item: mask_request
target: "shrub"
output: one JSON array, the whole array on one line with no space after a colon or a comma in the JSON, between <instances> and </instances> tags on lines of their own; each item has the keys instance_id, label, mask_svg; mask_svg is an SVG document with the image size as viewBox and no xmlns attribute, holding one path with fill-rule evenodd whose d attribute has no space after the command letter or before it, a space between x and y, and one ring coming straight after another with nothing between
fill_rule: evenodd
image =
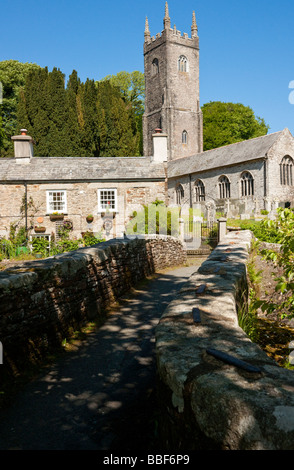
<instances>
[{"instance_id":1,"label":"shrub","mask_svg":"<svg viewBox=\"0 0 294 470\"><path fill-rule=\"evenodd\" d=\"M282 268L283 274L280 276L274 278L277 283L275 289L281 293L282 297L281 302L277 303L258 300L255 304L256 308L260 307L265 312L269 313L276 311L282 318L286 317L290 318L294 318L294 213L289 209L278 208L278 219L274 222L269 220L268 228L277 231L276 241L282 245L280 251L270 250L262 250L262 254L264 259L272 262Z\"/></svg>"}]
</instances>

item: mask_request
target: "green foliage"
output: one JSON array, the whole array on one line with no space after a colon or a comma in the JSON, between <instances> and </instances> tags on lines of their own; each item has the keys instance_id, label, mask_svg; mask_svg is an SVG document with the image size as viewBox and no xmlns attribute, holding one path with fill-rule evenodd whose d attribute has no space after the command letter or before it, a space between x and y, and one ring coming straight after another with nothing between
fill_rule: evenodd
<instances>
[{"instance_id":1,"label":"green foliage","mask_svg":"<svg viewBox=\"0 0 294 470\"><path fill-rule=\"evenodd\" d=\"M252 109L239 103L225 103L217 101L204 104L202 108L203 116L203 130L204 150L208 150L260 136L266 135L270 126L265 124L264 120L255 116Z\"/></svg>"},{"instance_id":2,"label":"green foliage","mask_svg":"<svg viewBox=\"0 0 294 470\"><path fill-rule=\"evenodd\" d=\"M13 145L11 141L11 136L18 133L17 118L17 111L19 99L19 96L21 89L24 85L28 74L33 70L39 70L40 68L37 64L27 63L22 63L15 60L8 60L0 62L0 81L3 87L3 97L2 104L0 104L1 119L0 144L0 157L6 157L13 156ZM21 127L25 127L22 124Z\"/></svg>"},{"instance_id":3,"label":"green foliage","mask_svg":"<svg viewBox=\"0 0 294 470\"><path fill-rule=\"evenodd\" d=\"M83 245L86 246L92 246L105 241L101 236L97 237L94 236L93 232L92 232L88 231L90 232L86 232L83 237Z\"/></svg>"},{"instance_id":4,"label":"green foliage","mask_svg":"<svg viewBox=\"0 0 294 470\"><path fill-rule=\"evenodd\" d=\"M179 208L170 209L166 207L162 201L157 200L147 206L143 205L142 211L134 211L132 218L126 227L126 234L129 235L160 234L165 235L169 235L177 237L179 233L178 221L179 215Z\"/></svg>"},{"instance_id":5,"label":"green foliage","mask_svg":"<svg viewBox=\"0 0 294 470\"><path fill-rule=\"evenodd\" d=\"M42 237L36 237L32 239L32 252L35 254L39 254L43 256L44 257L48 256L49 252L49 242L46 238Z\"/></svg>"},{"instance_id":6,"label":"green foliage","mask_svg":"<svg viewBox=\"0 0 294 470\"><path fill-rule=\"evenodd\" d=\"M0 241L0 260L2 260L4 258L11 258L14 256L15 252L14 246L12 242L9 240L4 239L6 238L1 238Z\"/></svg>"},{"instance_id":7,"label":"green foliage","mask_svg":"<svg viewBox=\"0 0 294 470\"><path fill-rule=\"evenodd\" d=\"M282 268L283 274L274 278L276 282L276 291L281 293L282 299L279 304L262 300L258 300L254 303L256 308L260 308L265 312L269 313L276 311L282 318L286 317L290 318L294 318L294 214L292 210L279 208L278 211L278 217L276 221L268 221L268 227L271 229L275 229L278 233L276 239L281 245L280 251L270 250L262 250L262 252L264 259L272 262L276 265Z\"/></svg>"},{"instance_id":8,"label":"green foliage","mask_svg":"<svg viewBox=\"0 0 294 470\"><path fill-rule=\"evenodd\" d=\"M262 279L262 270L257 271L255 265L255 260L259 247L259 242L252 241L249 259L247 266L247 270L249 289L249 300L247 292L243 292L238 308L238 321L239 325L243 330L249 337L253 342L258 342L259 336L257 316L255 302L258 297L261 283Z\"/></svg>"},{"instance_id":9,"label":"green foliage","mask_svg":"<svg viewBox=\"0 0 294 470\"><path fill-rule=\"evenodd\" d=\"M125 102L129 109L131 108L132 124L132 130L135 137L136 135L136 147L135 154L133 151L132 155L143 155L143 132L142 119L144 112L145 88L145 80L143 72L135 71L130 73L123 71L115 75L107 75L102 81L109 81L111 85L118 88Z\"/></svg>"},{"instance_id":10,"label":"green foliage","mask_svg":"<svg viewBox=\"0 0 294 470\"><path fill-rule=\"evenodd\" d=\"M89 79L82 83L75 70L71 73L66 86L63 73L54 67L51 73L45 68L31 71L28 75L24 87L20 90L17 116L19 127L26 127L36 143L34 152L36 156L65 156L100 157L137 156L141 154L142 140L142 127L141 123L143 111L141 97L142 91L140 83L141 76L137 76L136 72L130 75L130 83L119 86L117 81L114 77L97 82Z\"/></svg>"},{"instance_id":11,"label":"green foliage","mask_svg":"<svg viewBox=\"0 0 294 470\"><path fill-rule=\"evenodd\" d=\"M241 229L251 230L255 236L259 241L263 241L271 243L280 243L281 237L279 230L279 225L278 221L266 219L260 221L243 221L239 224Z\"/></svg>"}]
</instances>

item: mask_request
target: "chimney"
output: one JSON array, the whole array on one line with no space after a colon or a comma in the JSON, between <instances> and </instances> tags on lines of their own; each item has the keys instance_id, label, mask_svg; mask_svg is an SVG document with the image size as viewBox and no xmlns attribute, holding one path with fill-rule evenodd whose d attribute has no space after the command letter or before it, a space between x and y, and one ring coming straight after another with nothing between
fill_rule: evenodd
<instances>
[{"instance_id":1,"label":"chimney","mask_svg":"<svg viewBox=\"0 0 294 470\"><path fill-rule=\"evenodd\" d=\"M12 136L11 139L14 143L14 154L16 162L16 163L21 164L29 164L30 160L33 156L33 145L34 143L33 138L27 135L27 130L25 129L21 129L21 135L16 136Z\"/></svg>"},{"instance_id":2,"label":"chimney","mask_svg":"<svg viewBox=\"0 0 294 470\"><path fill-rule=\"evenodd\" d=\"M156 130L155 128L155 134L152 135L153 141L153 161L156 162L161 162L159 163L165 162L168 160L167 139L167 134L162 133L161 129L157 128Z\"/></svg>"}]
</instances>

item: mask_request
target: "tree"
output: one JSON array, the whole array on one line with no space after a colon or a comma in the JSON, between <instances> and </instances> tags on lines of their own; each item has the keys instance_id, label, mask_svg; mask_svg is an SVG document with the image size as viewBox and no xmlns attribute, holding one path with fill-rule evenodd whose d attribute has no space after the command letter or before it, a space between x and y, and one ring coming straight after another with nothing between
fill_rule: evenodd
<instances>
[{"instance_id":1,"label":"tree","mask_svg":"<svg viewBox=\"0 0 294 470\"><path fill-rule=\"evenodd\" d=\"M103 81L97 83L98 97L97 105L98 115L99 143L99 156L134 156L139 154L138 145L138 136L133 117L133 111L128 101L126 102L122 96L121 92L118 88L111 85L110 81Z\"/></svg>"},{"instance_id":2,"label":"tree","mask_svg":"<svg viewBox=\"0 0 294 470\"><path fill-rule=\"evenodd\" d=\"M202 108L203 116L203 132L204 150L208 150L260 136L266 135L270 127L265 123L264 119L255 116L252 109L239 103L225 103L217 101L204 104Z\"/></svg>"},{"instance_id":3,"label":"tree","mask_svg":"<svg viewBox=\"0 0 294 470\"><path fill-rule=\"evenodd\" d=\"M81 82L78 76L77 71L73 70L72 74L70 75L67 83L66 92L66 98L67 102L66 105L68 109L68 114L67 131L71 144L71 151L70 156L76 157L77 156L84 156L84 151L81 144L81 133L83 120L81 118L81 105L80 94Z\"/></svg>"},{"instance_id":4,"label":"tree","mask_svg":"<svg viewBox=\"0 0 294 470\"><path fill-rule=\"evenodd\" d=\"M138 71L130 72L123 71L113 75L109 75L102 79L99 83L107 81L113 86L118 88L126 104L130 105L133 133L137 135L137 148L136 155L143 155L143 132L142 119L144 111L145 91L145 80L143 72Z\"/></svg>"},{"instance_id":5,"label":"tree","mask_svg":"<svg viewBox=\"0 0 294 470\"><path fill-rule=\"evenodd\" d=\"M70 137L69 130L69 105L65 88L65 80L64 75L58 68L53 68L52 72L48 72L47 67L43 69L33 70L28 74L25 85L20 92L18 108L18 122L27 128L29 133L34 139L36 143L34 152L36 156L70 156L73 144Z\"/></svg>"},{"instance_id":6,"label":"tree","mask_svg":"<svg viewBox=\"0 0 294 470\"><path fill-rule=\"evenodd\" d=\"M24 86L26 78L31 71L41 69L37 64L29 63L22 63L15 60L8 60L0 62L0 80L3 90L3 99L1 104L0 102L0 108L2 120L2 140L0 140L0 156L13 156L13 145L11 141L11 136L12 136L19 132L17 118L17 110L20 90ZM25 127L22 123L20 127Z\"/></svg>"}]
</instances>

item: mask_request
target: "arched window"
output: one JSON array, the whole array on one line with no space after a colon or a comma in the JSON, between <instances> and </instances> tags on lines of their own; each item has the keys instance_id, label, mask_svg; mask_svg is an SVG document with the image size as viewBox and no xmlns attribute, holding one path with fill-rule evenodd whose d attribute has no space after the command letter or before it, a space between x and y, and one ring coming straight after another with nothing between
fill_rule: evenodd
<instances>
[{"instance_id":1,"label":"arched window","mask_svg":"<svg viewBox=\"0 0 294 470\"><path fill-rule=\"evenodd\" d=\"M241 196L244 197L249 196L253 196L254 194L254 180L252 175L250 172L246 171L247 172L242 173L241 178Z\"/></svg>"},{"instance_id":2,"label":"arched window","mask_svg":"<svg viewBox=\"0 0 294 470\"><path fill-rule=\"evenodd\" d=\"M159 73L159 62L157 58L155 58L152 63L152 75L155 75Z\"/></svg>"},{"instance_id":3,"label":"arched window","mask_svg":"<svg viewBox=\"0 0 294 470\"><path fill-rule=\"evenodd\" d=\"M182 55L181 55L178 60L178 71L183 72L188 72L188 61L186 57Z\"/></svg>"},{"instance_id":4,"label":"arched window","mask_svg":"<svg viewBox=\"0 0 294 470\"><path fill-rule=\"evenodd\" d=\"M197 180L195 183L195 202L197 203L203 201L205 201L205 188L204 184L202 180Z\"/></svg>"},{"instance_id":5,"label":"arched window","mask_svg":"<svg viewBox=\"0 0 294 470\"><path fill-rule=\"evenodd\" d=\"M229 179L225 176L221 176L219 179L219 198L222 199L230 198L230 183Z\"/></svg>"},{"instance_id":6,"label":"arched window","mask_svg":"<svg viewBox=\"0 0 294 470\"><path fill-rule=\"evenodd\" d=\"M280 181L281 185L293 186L293 159L289 156L285 156L282 160L280 164Z\"/></svg>"},{"instance_id":7,"label":"arched window","mask_svg":"<svg viewBox=\"0 0 294 470\"><path fill-rule=\"evenodd\" d=\"M176 204L180 205L182 203L184 196L184 190L182 185L180 184L178 184L176 188Z\"/></svg>"},{"instance_id":8,"label":"arched window","mask_svg":"<svg viewBox=\"0 0 294 470\"><path fill-rule=\"evenodd\" d=\"M182 144L187 144L188 138L188 134L186 130L185 129L182 133Z\"/></svg>"}]
</instances>

